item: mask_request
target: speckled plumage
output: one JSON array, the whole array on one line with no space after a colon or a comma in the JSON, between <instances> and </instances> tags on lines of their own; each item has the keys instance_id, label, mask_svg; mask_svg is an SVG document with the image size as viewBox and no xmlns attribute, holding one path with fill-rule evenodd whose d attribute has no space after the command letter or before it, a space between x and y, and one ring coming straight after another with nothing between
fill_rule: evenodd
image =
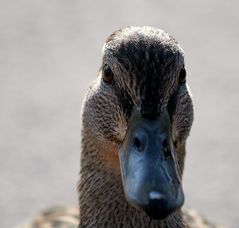
<instances>
[{"instance_id":1,"label":"speckled plumage","mask_svg":"<svg viewBox=\"0 0 239 228\"><path fill-rule=\"evenodd\" d=\"M181 84L178 81L180 72L184 67L183 51L173 38L161 30L145 27L129 27L111 34L104 46L102 66L98 78L90 88L85 99L82 118L83 120L81 166L81 178L79 187L80 199L80 228L101 227L120 227L148 228L163 227L187 227L179 210L163 221L152 220L143 212L137 210L128 204L125 198L122 185L118 156L118 151L127 129L127 122L132 110L133 106L137 108L145 118L152 119L158 116L163 109L168 108L170 112L173 125L173 136L178 149L178 161L181 173L183 169L185 150L185 142L190 130L193 118L193 110L191 98L185 83ZM110 85L102 80L103 69L105 64L109 65L114 75L114 80Z\"/></svg>"},{"instance_id":2,"label":"speckled plumage","mask_svg":"<svg viewBox=\"0 0 239 228\"><path fill-rule=\"evenodd\" d=\"M180 82L180 74L184 68L184 54L178 43L169 35L161 30L148 27L129 27L115 32L107 39L103 49L102 63L98 77L90 87L85 97L82 114L82 146L80 180L78 188L80 209L79 228L159 228L213 227L204 221L197 214L191 215L188 210L183 214L180 209L163 220L154 220L144 213L129 205L125 198L123 188L118 155L120 146L124 139L127 129L127 122L131 114L132 109L136 108L146 119L155 119L164 109L168 109L172 125L172 131L173 139L177 153L177 158L181 179L183 172L186 140L189 134L193 120L193 108L191 96L186 82ZM114 77L112 83L108 83L102 80L106 63L111 68ZM58 227L67 227L63 225Z\"/></svg>"},{"instance_id":3,"label":"speckled plumage","mask_svg":"<svg viewBox=\"0 0 239 228\"><path fill-rule=\"evenodd\" d=\"M34 218L34 220L28 222L23 224L16 227L14 228L74 228L78 227L79 219L79 208L77 207L73 207L55 206L44 211L40 214ZM211 223L197 213L195 210L191 209L183 209L183 216L188 225L188 227L193 228L223 228L223 226L218 225ZM114 226L112 227L116 227L118 226Z\"/></svg>"}]
</instances>

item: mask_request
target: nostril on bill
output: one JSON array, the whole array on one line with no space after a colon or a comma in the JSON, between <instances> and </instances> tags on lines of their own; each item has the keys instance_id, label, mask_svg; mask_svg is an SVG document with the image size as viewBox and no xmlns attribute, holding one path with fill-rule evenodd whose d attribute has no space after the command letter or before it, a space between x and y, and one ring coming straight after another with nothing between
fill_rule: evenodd
<instances>
[{"instance_id":1,"label":"nostril on bill","mask_svg":"<svg viewBox=\"0 0 239 228\"><path fill-rule=\"evenodd\" d=\"M144 129L139 128L137 129L133 132L132 139L132 145L136 150L137 152L141 152L145 151L145 150L147 147L148 140L148 136Z\"/></svg>"},{"instance_id":2,"label":"nostril on bill","mask_svg":"<svg viewBox=\"0 0 239 228\"><path fill-rule=\"evenodd\" d=\"M140 138L135 137L133 141L134 147L138 150L136 151L141 151L142 147L142 145L139 139Z\"/></svg>"}]
</instances>

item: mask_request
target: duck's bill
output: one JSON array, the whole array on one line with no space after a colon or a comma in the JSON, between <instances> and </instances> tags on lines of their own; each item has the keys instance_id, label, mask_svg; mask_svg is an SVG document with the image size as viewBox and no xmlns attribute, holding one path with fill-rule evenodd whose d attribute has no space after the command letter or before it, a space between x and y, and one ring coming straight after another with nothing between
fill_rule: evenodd
<instances>
[{"instance_id":1,"label":"duck's bill","mask_svg":"<svg viewBox=\"0 0 239 228\"><path fill-rule=\"evenodd\" d=\"M178 174L178 165L175 151L172 140L172 133L170 119L167 111L164 111L156 120L150 121L142 118L138 111L134 111L129 121L128 126L127 134L123 144L120 150L120 155L121 171L125 195L129 203L135 207L145 211L151 218L160 219L167 217L168 215L181 207L184 201L184 195L182 189L180 178Z\"/></svg>"}]
</instances>

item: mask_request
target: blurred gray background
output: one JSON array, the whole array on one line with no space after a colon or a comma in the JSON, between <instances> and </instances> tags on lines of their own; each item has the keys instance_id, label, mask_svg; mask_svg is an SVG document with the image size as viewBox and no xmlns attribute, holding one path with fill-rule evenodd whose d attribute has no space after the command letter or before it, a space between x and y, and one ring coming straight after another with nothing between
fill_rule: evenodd
<instances>
[{"instance_id":1,"label":"blurred gray background","mask_svg":"<svg viewBox=\"0 0 239 228\"><path fill-rule=\"evenodd\" d=\"M101 60L101 48L107 36L117 29L129 25L149 25L161 28L172 34L180 43L186 54L186 65L188 80L194 97L195 111L195 120L188 145L184 183L184 188L186 195L186 206L195 208L210 219L232 227L239 227L239 157L238 148L239 108L238 104L239 92L239 2L235 0L168 1L152 0L89 1L71 0L0 0L0 7L0 205L0 228L11 227L23 221L47 206L58 204L77 204L76 184L78 180L80 149L80 112L83 96L90 82L96 77Z\"/></svg>"}]
</instances>

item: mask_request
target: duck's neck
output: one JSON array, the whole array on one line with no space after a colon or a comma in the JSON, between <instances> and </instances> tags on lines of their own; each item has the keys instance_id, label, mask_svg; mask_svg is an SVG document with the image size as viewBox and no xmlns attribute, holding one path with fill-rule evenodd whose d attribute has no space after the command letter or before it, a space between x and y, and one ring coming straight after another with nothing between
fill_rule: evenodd
<instances>
[{"instance_id":1,"label":"duck's neck","mask_svg":"<svg viewBox=\"0 0 239 228\"><path fill-rule=\"evenodd\" d=\"M109 146L108 149L100 147L96 149L91 141L86 143L83 137L83 149L81 155L81 166L79 190L80 206L80 221L79 228L95 228L99 227L110 228L114 227L127 228L151 228L166 227L170 228L181 227L186 227L182 218L181 210L176 212L164 220L154 220L147 216L145 213L138 210L128 204L125 198L123 190L121 177L119 167L119 162L117 161L118 157L113 148Z\"/></svg>"}]
</instances>

